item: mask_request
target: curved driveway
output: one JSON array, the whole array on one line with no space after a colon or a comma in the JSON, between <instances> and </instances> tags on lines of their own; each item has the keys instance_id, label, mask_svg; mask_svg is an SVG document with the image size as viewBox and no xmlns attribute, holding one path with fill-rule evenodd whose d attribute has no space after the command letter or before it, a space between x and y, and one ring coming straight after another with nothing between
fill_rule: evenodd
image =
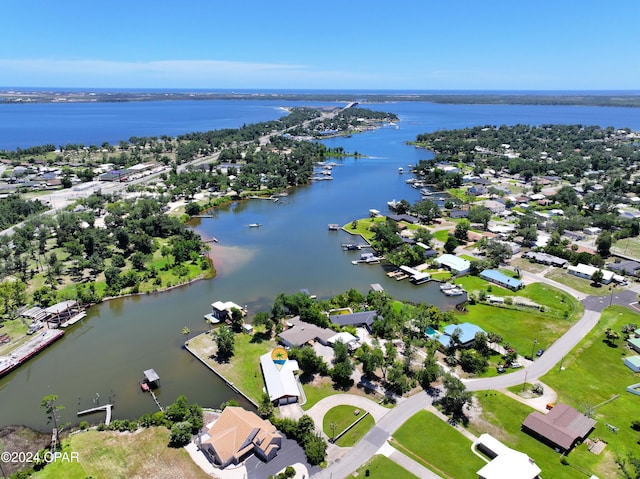
<instances>
[{"instance_id":1,"label":"curved driveway","mask_svg":"<svg viewBox=\"0 0 640 479\"><path fill-rule=\"evenodd\" d=\"M612 295L608 302L601 297L585 297L585 293L580 293L554 281L526 273L523 277L530 282L534 279L555 286L564 291L577 296L585 306L585 314L567 332L545 351L544 355L532 362L528 366L513 373L495 377L468 380L464 381L468 390L473 391L496 389L502 389L536 379L544 375L563 359L589 332L598 322L601 312L615 298L614 304L629 306L631 295L624 294ZM395 408L388 411L364 437L340 460L333 463L327 468L312 476L315 479L337 479L347 477L372 457L386 442L394 432L412 416L432 403L434 399L424 391L402 400Z\"/></svg>"}]
</instances>

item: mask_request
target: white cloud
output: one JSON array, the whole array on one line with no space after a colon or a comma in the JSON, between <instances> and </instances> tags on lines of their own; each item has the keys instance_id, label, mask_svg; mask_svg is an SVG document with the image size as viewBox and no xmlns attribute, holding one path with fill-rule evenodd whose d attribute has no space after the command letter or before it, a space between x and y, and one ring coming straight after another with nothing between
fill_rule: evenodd
<instances>
[{"instance_id":1,"label":"white cloud","mask_svg":"<svg viewBox=\"0 0 640 479\"><path fill-rule=\"evenodd\" d=\"M3 73L3 83L8 86L112 86L116 87L139 86L166 86L201 87L234 86L239 83L245 84L249 81L259 84L263 80L280 80L308 73L308 67L304 65L259 63L207 60L171 60L140 62L130 62L76 59L0 59L0 69Z\"/></svg>"}]
</instances>

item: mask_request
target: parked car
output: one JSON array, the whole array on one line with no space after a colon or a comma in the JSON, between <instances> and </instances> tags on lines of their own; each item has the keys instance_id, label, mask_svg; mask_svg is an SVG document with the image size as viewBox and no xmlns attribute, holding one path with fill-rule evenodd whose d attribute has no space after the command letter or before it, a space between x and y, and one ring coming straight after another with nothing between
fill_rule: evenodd
<instances>
[{"instance_id":1,"label":"parked car","mask_svg":"<svg viewBox=\"0 0 640 479\"><path fill-rule=\"evenodd\" d=\"M512 362L510 365L511 368L519 368L523 367L521 363L517 362Z\"/></svg>"},{"instance_id":2,"label":"parked car","mask_svg":"<svg viewBox=\"0 0 640 479\"><path fill-rule=\"evenodd\" d=\"M537 349L536 356L538 357L542 356L544 352L544 349L539 349L538 351Z\"/></svg>"},{"instance_id":3,"label":"parked car","mask_svg":"<svg viewBox=\"0 0 640 479\"><path fill-rule=\"evenodd\" d=\"M503 366L499 365L497 367L497 371L500 375L501 374L506 372L506 370Z\"/></svg>"}]
</instances>

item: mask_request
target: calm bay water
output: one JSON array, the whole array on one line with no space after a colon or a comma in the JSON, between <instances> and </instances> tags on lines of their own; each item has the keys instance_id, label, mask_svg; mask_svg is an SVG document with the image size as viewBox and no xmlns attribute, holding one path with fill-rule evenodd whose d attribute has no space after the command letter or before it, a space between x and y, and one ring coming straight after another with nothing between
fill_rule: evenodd
<instances>
[{"instance_id":1,"label":"calm bay water","mask_svg":"<svg viewBox=\"0 0 640 479\"><path fill-rule=\"evenodd\" d=\"M62 421L77 421L75 410L91 407L99 396L101 404L115 401L115 418L133 418L155 409L151 399L138 390L143 369L154 368L161 377L159 400L166 405L182 394L204 406L216 406L230 398L244 402L181 347L185 339L180 330L187 325L194 335L207 329L202 317L214 300L230 300L249 307L250 314L268 309L277 292L294 293L305 287L323 299L352 287L366 293L371 283L381 283L394 297L446 306L448 299L439 293L436 285L415 286L387 278L381 266L351 264L357 253L341 251L340 244L349 241L347 233L327 231L327 223L344 223L366 215L370 207L386 212L386 202L394 198L415 201L420 195L405 183L409 175L399 175L396 170L433 155L405 144L421 132L486 124L547 123L577 123L640 129L640 109L493 105L441 105L422 103L366 104L374 109L396 112L401 118L398 129L388 127L347 138L326 139L325 144L363 153L369 158L339 160L331 181L318 182L291 192L282 202L255 200L238 203L213 211L213 217L200 219L195 226L207 236L215 236L221 241L212 247L219 276L165 293L115 300L90 309L87 319L69 330L63 339L8 376L0 380L0 425L22 424L45 429L45 418L38 405L42 396L57 393L64 407ZM52 119L44 121L39 108L20 111L19 141L7 133L14 122L6 115L5 105L0 105L0 145L21 145L114 142L132 136L173 134L198 130L227 127L277 118L286 104L263 102L157 102L151 104L11 105L11 110L29 107L47 107ZM52 137L40 136L49 121L56 123L56 132ZM68 106L81 107L79 118ZM250 223L262 223L262 228L247 228Z\"/></svg>"}]
</instances>

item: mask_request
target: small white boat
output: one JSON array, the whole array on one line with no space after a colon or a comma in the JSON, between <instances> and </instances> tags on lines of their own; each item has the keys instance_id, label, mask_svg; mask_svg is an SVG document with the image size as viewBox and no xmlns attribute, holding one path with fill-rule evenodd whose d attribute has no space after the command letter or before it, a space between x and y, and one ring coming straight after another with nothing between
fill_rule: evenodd
<instances>
[{"instance_id":1,"label":"small white boat","mask_svg":"<svg viewBox=\"0 0 640 479\"><path fill-rule=\"evenodd\" d=\"M458 296L464 294L464 290L463 290L459 288L452 288L454 289L449 289L441 291L446 295L449 296Z\"/></svg>"},{"instance_id":2,"label":"small white boat","mask_svg":"<svg viewBox=\"0 0 640 479\"><path fill-rule=\"evenodd\" d=\"M405 173L404 172L403 168L401 167L398 168L398 173L401 174Z\"/></svg>"},{"instance_id":3,"label":"small white boat","mask_svg":"<svg viewBox=\"0 0 640 479\"><path fill-rule=\"evenodd\" d=\"M253 223L248 225L249 228L257 228L261 226L261 224L259 223Z\"/></svg>"}]
</instances>

